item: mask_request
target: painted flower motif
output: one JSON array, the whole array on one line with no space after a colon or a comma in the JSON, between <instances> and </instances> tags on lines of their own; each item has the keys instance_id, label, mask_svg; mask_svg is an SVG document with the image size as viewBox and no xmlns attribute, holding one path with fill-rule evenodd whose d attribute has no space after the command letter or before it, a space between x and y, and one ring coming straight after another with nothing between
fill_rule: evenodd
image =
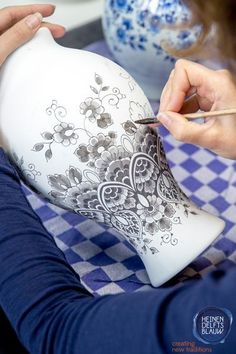
<instances>
[{"instance_id":1,"label":"painted flower motif","mask_svg":"<svg viewBox=\"0 0 236 354\"><path fill-rule=\"evenodd\" d=\"M161 24L161 17L158 15L154 15L150 17L149 21L149 25L150 31L156 34L160 32Z\"/></svg>"},{"instance_id":2,"label":"painted flower motif","mask_svg":"<svg viewBox=\"0 0 236 354\"><path fill-rule=\"evenodd\" d=\"M103 129L108 127L108 126L113 124L113 122L111 118L111 115L108 113L103 113L99 116L101 117L97 119L97 123L98 127L103 128Z\"/></svg>"},{"instance_id":3,"label":"painted flower motif","mask_svg":"<svg viewBox=\"0 0 236 354\"><path fill-rule=\"evenodd\" d=\"M164 211L164 207L162 204L162 199L153 195L149 195L149 196L137 204L137 214L140 216L141 220L145 221L148 223L156 222L160 220Z\"/></svg>"},{"instance_id":4,"label":"painted flower motif","mask_svg":"<svg viewBox=\"0 0 236 354\"><path fill-rule=\"evenodd\" d=\"M127 0L115 0L115 2L116 6L120 9L125 8L127 5Z\"/></svg>"},{"instance_id":5,"label":"painted flower motif","mask_svg":"<svg viewBox=\"0 0 236 354\"><path fill-rule=\"evenodd\" d=\"M114 10L119 11L128 11L129 9L129 11L133 8L130 5L130 1L126 0L111 0L110 3L110 5Z\"/></svg>"},{"instance_id":6,"label":"painted flower motif","mask_svg":"<svg viewBox=\"0 0 236 354\"><path fill-rule=\"evenodd\" d=\"M105 178L107 181L111 181L125 183L129 185L130 183L129 168L130 162L130 158L126 157L128 158L123 158L119 160L112 161L108 167L105 174ZM102 172L101 169L100 172Z\"/></svg>"},{"instance_id":7,"label":"painted flower motif","mask_svg":"<svg viewBox=\"0 0 236 354\"><path fill-rule=\"evenodd\" d=\"M83 182L83 183L79 185L68 190L64 200L68 203L67 204L72 206L73 210L77 211L80 209L95 209L95 206L100 207L100 205L97 199L97 188L90 183L88 182Z\"/></svg>"},{"instance_id":8,"label":"painted flower motif","mask_svg":"<svg viewBox=\"0 0 236 354\"><path fill-rule=\"evenodd\" d=\"M81 162L85 163L89 161L89 153L86 145L82 144L75 150L74 154L78 157Z\"/></svg>"},{"instance_id":9,"label":"painted flower motif","mask_svg":"<svg viewBox=\"0 0 236 354\"><path fill-rule=\"evenodd\" d=\"M172 227L172 223L171 219L174 215L176 212L174 208L171 204L166 204L162 217L159 221L158 225L160 230L163 231L170 231Z\"/></svg>"},{"instance_id":10,"label":"painted flower motif","mask_svg":"<svg viewBox=\"0 0 236 354\"><path fill-rule=\"evenodd\" d=\"M151 194L154 193L156 186L156 184L154 180L151 179L147 181L144 184L144 192L147 193Z\"/></svg>"},{"instance_id":11,"label":"painted flower motif","mask_svg":"<svg viewBox=\"0 0 236 354\"><path fill-rule=\"evenodd\" d=\"M114 143L114 139L109 135L105 135L101 133L98 134L98 135L91 138L90 137L89 143L87 147L87 149L92 159L96 159L99 158L104 151L108 150L109 147Z\"/></svg>"},{"instance_id":12,"label":"painted flower motif","mask_svg":"<svg viewBox=\"0 0 236 354\"><path fill-rule=\"evenodd\" d=\"M88 145L82 144L75 150L75 154L79 159L82 162L87 162L90 160L95 160L99 158L102 154L103 152L108 150L109 146L110 148L114 142L115 137L116 139L116 134L112 133L114 132L109 132L107 136L101 133L97 134L99 135L94 136L89 139L89 143Z\"/></svg>"},{"instance_id":13,"label":"painted flower motif","mask_svg":"<svg viewBox=\"0 0 236 354\"><path fill-rule=\"evenodd\" d=\"M144 189L147 192L153 193L156 187L156 185L155 181L157 180L159 172L159 168L150 161L147 159L143 158L142 157L137 164L135 172L135 176L137 188L140 192Z\"/></svg>"},{"instance_id":14,"label":"painted flower motif","mask_svg":"<svg viewBox=\"0 0 236 354\"><path fill-rule=\"evenodd\" d=\"M130 120L125 121L127 122L122 123L122 125L124 129L128 135L134 135L134 134L137 130L137 126Z\"/></svg>"},{"instance_id":15,"label":"painted flower motif","mask_svg":"<svg viewBox=\"0 0 236 354\"><path fill-rule=\"evenodd\" d=\"M119 41L120 42L125 44L127 39L126 32L127 31L123 28L121 27L117 29L116 34Z\"/></svg>"},{"instance_id":16,"label":"painted flower motif","mask_svg":"<svg viewBox=\"0 0 236 354\"><path fill-rule=\"evenodd\" d=\"M75 132L74 125L63 122L58 125L54 127L55 134L54 132L53 137L53 138L55 142L63 144L65 146L73 145L77 143L78 136Z\"/></svg>"},{"instance_id":17,"label":"painted flower motif","mask_svg":"<svg viewBox=\"0 0 236 354\"><path fill-rule=\"evenodd\" d=\"M101 114L104 113L104 109L105 110L100 99L96 98L88 97L85 101L80 104L80 113L84 115L88 118L89 118L91 122L94 122L96 118L100 117Z\"/></svg>"},{"instance_id":18,"label":"painted flower motif","mask_svg":"<svg viewBox=\"0 0 236 354\"><path fill-rule=\"evenodd\" d=\"M165 217L162 217L159 221L158 225L160 230L163 231L170 231L172 228L172 224L171 220Z\"/></svg>"},{"instance_id":19,"label":"painted flower motif","mask_svg":"<svg viewBox=\"0 0 236 354\"><path fill-rule=\"evenodd\" d=\"M156 234L158 232L159 228L157 223L155 222L151 222L153 223L146 223L144 229L146 232L152 235Z\"/></svg>"},{"instance_id":20,"label":"painted flower motif","mask_svg":"<svg viewBox=\"0 0 236 354\"><path fill-rule=\"evenodd\" d=\"M53 197L56 204L62 205L68 208L77 211L79 208L84 209L97 209L101 208L100 204L97 198L97 187L98 187L95 183L87 182L82 182L82 176L81 171L72 166L71 166L67 172L67 175L57 174L48 176L49 185L51 185L53 189L50 193L51 197Z\"/></svg>"},{"instance_id":21,"label":"painted flower motif","mask_svg":"<svg viewBox=\"0 0 236 354\"><path fill-rule=\"evenodd\" d=\"M141 127L136 131L135 136L135 148L138 152L142 152L147 154L153 158L156 162L158 161L157 154L157 144L160 139L157 134L155 130L152 130L146 127Z\"/></svg>"},{"instance_id":22,"label":"painted flower motif","mask_svg":"<svg viewBox=\"0 0 236 354\"><path fill-rule=\"evenodd\" d=\"M147 9L143 10L142 9L139 13L138 11L137 18L137 22L140 26L145 28L146 21L149 16L149 10Z\"/></svg>"},{"instance_id":23,"label":"painted flower motif","mask_svg":"<svg viewBox=\"0 0 236 354\"><path fill-rule=\"evenodd\" d=\"M129 166L131 155L121 146L110 146L107 151L102 152L101 156L97 159L95 163L95 167L100 179L105 181L120 181L124 182L127 178L129 181Z\"/></svg>"},{"instance_id":24,"label":"painted flower motif","mask_svg":"<svg viewBox=\"0 0 236 354\"><path fill-rule=\"evenodd\" d=\"M103 197L107 207L112 213L116 212L120 210L129 209L135 208L136 204L136 201L134 197L134 192L133 192L122 186L111 186L107 188L106 187Z\"/></svg>"},{"instance_id":25,"label":"painted flower motif","mask_svg":"<svg viewBox=\"0 0 236 354\"><path fill-rule=\"evenodd\" d=\"M174 208L171 204L167 204L164 206L159 204L161 203L159 201L158 204L155 208L156 212L155 217L154 216L152 222L150 222L150 218L146 219L146 223L144 228L146 232L150 233L152 235L156 234L159 230L163 232L165 231L169 231L172 229L172 225L173 223L171 219L174 215L176 212ZM145 211L144 215L148 213ZM160 215L159 212L161 213L161 217ZM157 213L157 208L158 210L158 212Z\"/></svg>"}]
</instances>

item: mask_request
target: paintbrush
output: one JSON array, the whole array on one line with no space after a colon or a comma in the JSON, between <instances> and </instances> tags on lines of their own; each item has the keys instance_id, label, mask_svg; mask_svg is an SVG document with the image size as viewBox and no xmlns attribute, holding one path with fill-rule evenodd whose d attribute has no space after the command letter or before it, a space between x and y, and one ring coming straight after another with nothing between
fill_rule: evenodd
<instances>
[{"instance_id":1,"label":"paintbrush","mask_svg":"<svg viewBox=\"0 0 236 354\"><path fill-rule=\"evenodd\" d=\"M236 114L236 108L232 108L234 109L218 110L219 111L200 112L195 113L183 114L183 115L185 118L190 120L192 119L205 118L215 116L213 117L220 116ZM138 120L135 121L136 124L157 124L157 123L161 124L157 117L149 117L151 118L146 118Z\"/></svg>"}]
</instances>

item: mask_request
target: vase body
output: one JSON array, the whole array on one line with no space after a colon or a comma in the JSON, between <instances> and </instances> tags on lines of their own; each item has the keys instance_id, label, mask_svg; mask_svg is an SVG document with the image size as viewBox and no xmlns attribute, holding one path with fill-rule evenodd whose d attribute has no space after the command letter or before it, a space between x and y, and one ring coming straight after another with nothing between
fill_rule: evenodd
<instances>
[{"instance_id":1,"label":"vase body","mask_svg":"<svg viewBox=\"0 0 236 354\"><path fill-rule=\"evenodd\" d=\"M161 285L181 270L206 248L221 232L224 226L224 221L197 208L184 194L173 177L167 163L160 139L155 131L149 128L135 125L134 121L143 117L152 117L153 113L150 105L142 90L128 73L116 64L100 56L84 51L64 48L56 44L47 29L41 29L32 40L12 54L2 68L0 79L0 130L2 143L26 183L54 204L106 224L118 230L137 251L144 263L153 286Z\"/></svg>"},{"instance_id":2,"label":"vase body","mask_svg":"<svg viewBox=\"0 0 236 354\"><path fill-rule=\"evenodd\" d=\"M169 74L173 67L175 62L175 58L167 53L163 48L168 47L177 50L182 49L186 49L194 45L201 35L202 30L201 26L197 25L189 27L185 24L190 22L192 16L190 11L182 2L182 0L106 0L103 18L103 24L104 32L107 42L112 53L116 59L137 81L141 86L149 99L159 99L161 91L168 78Z\"/></svg>"}]
</instances>

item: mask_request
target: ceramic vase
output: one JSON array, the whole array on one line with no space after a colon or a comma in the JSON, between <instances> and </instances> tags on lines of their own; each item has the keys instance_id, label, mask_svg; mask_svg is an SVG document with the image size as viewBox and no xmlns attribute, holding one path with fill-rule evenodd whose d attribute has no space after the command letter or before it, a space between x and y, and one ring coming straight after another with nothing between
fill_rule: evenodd
<instances>
[{"instance_id":1,"label":"ceramic vase","mask_svg":"<svg viewBox=\"0 0 236 354\"><path fill-rule=\"evenodd\" d=\"M167 281L186 266L209 245L221 232L224 226L224 222L200 209L191 202L181 190L172 175L167 163L161 142L156 131L148 127L137 126L134 121L141 118L153 116L153 111L144 93L128 73L115 63L98 55L84 51L64 48L55 43L49 31L45 28L40 30L32 40L14 52L2 67L0 75L0 124L1 140L5 149L17 167L24 181L35 190L56 205L108 225L118 230L137 251L143 261L152 284L157 287Z\"/></svg>"},{"instance_id":2,"label":"ceramic vase","mask_svg":"<svg viewBox=\"0 0 236 354\"><path fill-rule=\"evenodd\" d=\"M198 25L189 25L192 19L192 12L183 4L182 0L106 0L103 18L103 25L105 37L109 47L114 57L137 81L141 86L149 99L158 99L170 73L175 63L175 58L169 54L165 49L170 48L175 51L192 48L202 35L202 26Z\"/></svg>"}]
</instances>

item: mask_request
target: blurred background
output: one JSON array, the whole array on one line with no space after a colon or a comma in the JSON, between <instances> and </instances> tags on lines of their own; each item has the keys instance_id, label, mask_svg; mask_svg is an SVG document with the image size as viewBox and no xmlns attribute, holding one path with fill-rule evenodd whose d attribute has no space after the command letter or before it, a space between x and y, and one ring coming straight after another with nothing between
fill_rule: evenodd
<instances>
[{"instance_id":1,"label":"blurred background","mask_svg":"<svg viewBox=\"0 0 236 354\"><path fill-rule=\"evenodd\" d=\"M48 3L57 5L57 10L53 16L51 17L51 21L59 23L64 26L69 30L74 28L85 24L100 17L102 13L104 2L103 0L54 0L50 1L38 0L2 0L0 4L1 7L16 5L25 5L34 3L35 4Z\"/></svg>"}]
</instances>

